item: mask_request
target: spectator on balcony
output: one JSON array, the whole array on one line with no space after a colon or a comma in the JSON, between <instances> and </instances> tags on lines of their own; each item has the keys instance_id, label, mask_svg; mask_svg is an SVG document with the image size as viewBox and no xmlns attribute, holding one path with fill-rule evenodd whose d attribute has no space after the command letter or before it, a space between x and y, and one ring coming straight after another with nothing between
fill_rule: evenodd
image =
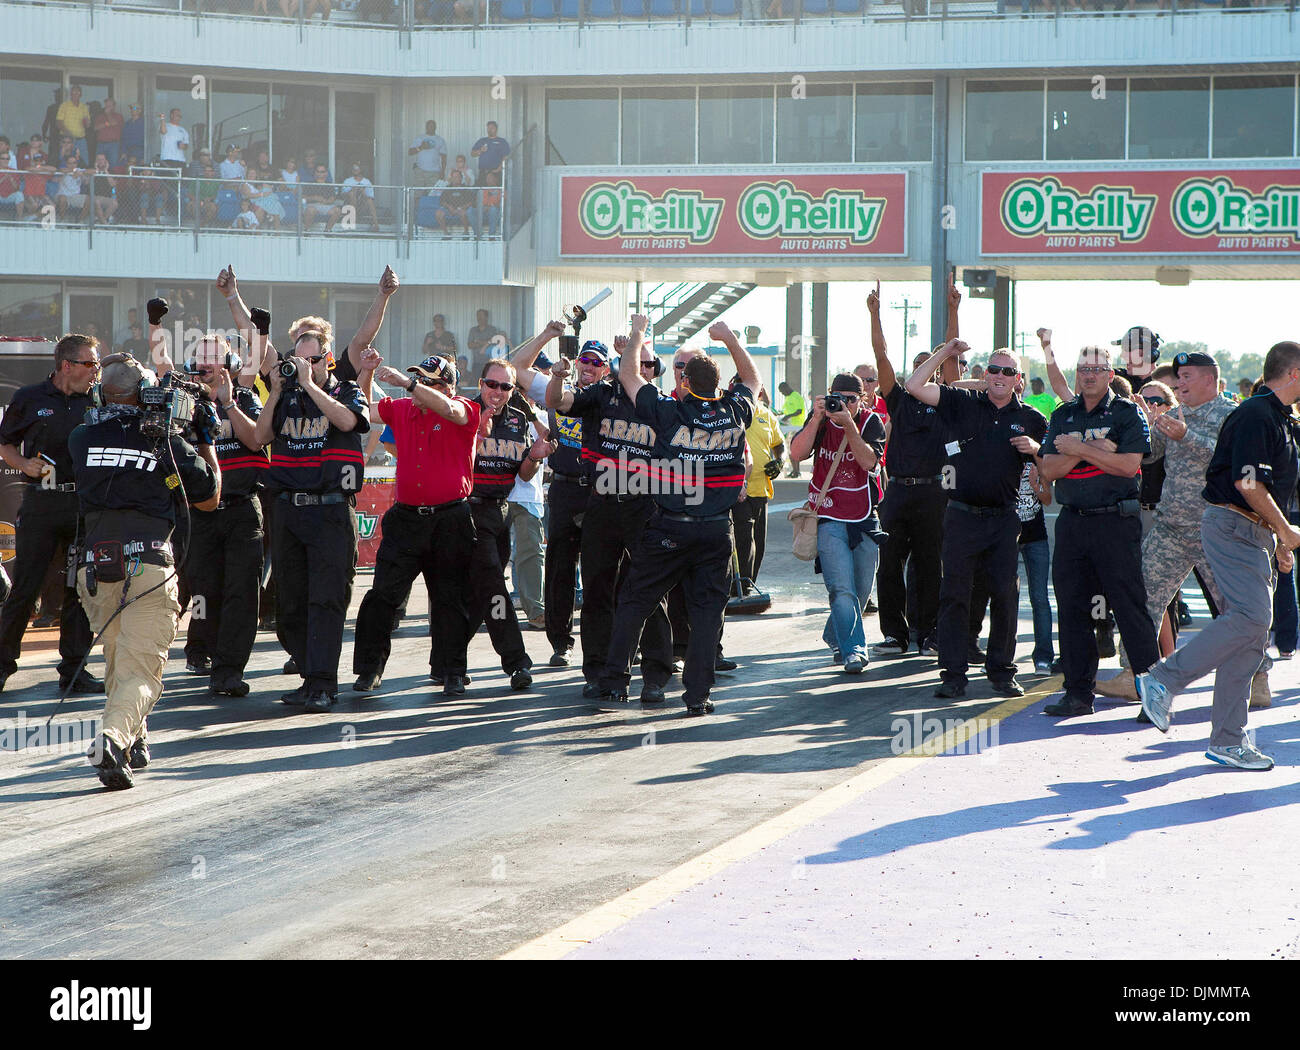
<instances>
[{"instance_id":1,"label":"spectator on balcony","mask_svg":"<svg viewBox=\"0 0 1300 1050\"><path fill-rule=\"evenodd\" d=\"M337 198L337 188L331 183L328 168L321 162L314 167L314 181L306 185L303 190L303 227L309 228L319 221L325 221L325 231L330 232L342 215L342 207Z\"/></svg>"},{"instance_id":2,"label":"spectator on balcony","mask_svg":"<svg viewBox=\"0 0 1300 1050\"><path fill-rule=\"evenodd\" d=\"M196 200L200 225L211 226L216 224L218 205L217 197L220 186L219 174L209 157L199 173Z\"/></svg>"},{"instance_id":3,"label":"spectator on balcony","mask_svg":"<svg viewBox=\"0 0 1300 1050\"><path fill-rule=\"evenodd\" d=\"M91 185L91 193L95 214L95 222L102 224L114 223L114 216L118 209L117 192L117 180L110 174L108 159L101 150L96 156L94 169L90 179Z\"/></svg>"},{"instance_id":4,"label":"spectator on balcony","mask_svg":"<svg viewBox=\"0 0 1300 1050\"><path fill-rule=\"evenodd\" d=\"M247 196L242 196L240 202L241 209L232 224L232 229L259 229L261 225L257 211Z\"/></svg>"},{"instance_id":5,"label":"spectator on balcony","mask_svg":"<svg viewBox=\"0 0 1300 1050\"><path fill-rule=\"evenodd\" d=\"M117 111L115 100L111 97L104 100L102 111L95 118L93 125L96 141L96 149L105 156L111 167L117 165L121 149L121 138L125 122L122 114Z\"/></svg>"},{"instance_id":6,"label":"spectator on balcony","mask_svg":"<svg viewBox=\"0 0 1300 1050\"><path fill-rule=\"evenodd\" d=\"M499 171L510 152L510 145L498 135L498 124L494 121L488 121L486 127L487 135L477 140L471 151L471 156L478 158L479 183L483 182L481 177L488 171Z\"/></svg>"},{"instance_id":7,"label":"spectator on balcony","mask_svg":"<svg viewBox=\"0 0 1300 1050\"><path fill-rule=\"evenodd\" d=\"M225 159L220 163L219 172L222 179L227 183L233 185L244 182L248 175L248 169L242 158L242 150L237 144L231 143L226 146Z\"/></svg>"},{"instance_id":8,"label":"spectator on balcony","mask_svg":"<svg viewBox=\"0 0 1300 1050\"><path fill-rule=\"evenodd\" d=\"M468 234L468 211L475 201L471 190L461 189L461 181L457 172L451 171L449 178L449 187L442 191L435 214L435 220L440 231L448 233L448 223L459 223L463 233Z\"/></svg>"},{"instance_id":9,"label":"spectator on balcony","mask_svg":"<svg viewBox=\"0 0 1300 1050\"><path fill-rule=\"evenodd\" d=\"M353 216L359 218L368 215L372 232L378 232L378 227L374 187L370 180L364 176L360 163L353 163L350 175L342 184L346 206L353 208Z\"/></svg>"},{"instance_id":10,"label":"spectator on balcony","mask_svg":"<svg viewBox=\"0 0 1300 1050\"><path fill-rule=\"evenodd\" d=\"M17 160L7 136L0 136L0 206L13 209L13 218L20 218L24 212L24 195L22 191L22 176L18 173Z\"/></svg>"},{"instance_id":11,"label":"spectator on balcony","mask_svg":"<svg viewBox=\"0 0 1300 1050\"><path fill-rule=\"evenodd\" d=\"M287 184L298 184L300 180L296 157L289 156L285 161L280 170L280 181Z\"/></svg>"},{"instance_id":12,"label":"spectator on balcony","mask_svg":"<svg viewBox=\"0 0 1300 1050\"><path fill-rule=\"evenodd\" d=\"M186 171L187 177L194 178L198 178L202 176L205 168L212 166L213 162L210 151L206 148L201 148L193 163L189 165Z\"/></svg>"},{"instance_id":13,"label":"spectator on balcony","mask_svg":"<svg viewBox=\"0 0 1300 1050\"><path fill-rule=\"evenodd\" d=\"M162 224L164 209L170 198L168 183L172 180L158 176L167 170L158 160L157 165L145 168L143 173L148 176L139 180L139 218L145 224Z\"/></svg>"},{"instance_id":14,"label":"spectator on balcony","mask_svg":"<svg viewBox=\"0 0 1300 1050\"><path fill-rule=\"evenodd\" d=\"M469 218L476 237L481 237L483 233L482 226L486 223L488 236L494 238L499 234L502 198L501 183L501 174L500 169L485 173L483 187L475 192L476 202L469 210Z\"/></svg>"},{"instance_id":15,"label":"spectator on balcony","mask_svg":"<svg viewBox=\"0 0 1300 1050\"><path fill-rule=\"evenodd\" d=\"M190 142L189 134L183 126L181 110L174 107L166 118L160 113L158 119L158 132L161 141L160 150L160 157L162 164L183 169L185 163Z\"/></svg>"},{"instance_id":16,"label":"spectator on balcony","mask_svg":"<svg viewBox=\"0 0 1300 1050\"><path fill-rule=\"evenodd\" d=\"M59 132L58 111L63 102L63 93L62 88L54 89L54 100L47 108L41 128L42 138L53 144L57 139Z\"/></svg>"},{"instance_id":17,"label":"spectator on balcony","mask_svg":"<svg viewBox=\"0 0 1300 1050\"><path fill-rule=\"evenodd\" d=\"M283 205L278 196L271 172L254 168L249 170L247 180L241 187L241 195L250 202L260 223L274 229L279 229L286 215Z\"/></svg>"},{"instance_id":18,"label":"spectator on balcony","mask_svg":"<svg viewBox=\"0 0 1300 1050\"><path fill-rule=\"evenodd\" d=\"M144 337L142 325L135 319L129 326L128 335L119 348L123 352L131 353L138 361L150 360L150 345Z\"/></svg>"},{"instance_id":19,"label":"spectator on balcony","mask_svg":"<svg viewBox=\"0 0 1300 1050\"><path fill-rule=\"evenodd\" d=\"M419 186L434 187L444 178L446 168L447 150L445 140L436 133L436 121L427 119L425 133L417 137L408 150L408 156L414 157L413 170L413 184Z\"/></svg>"},{"instance_id":20,"label":"spectator on balcony","mask_svg":"<svg viewBox=\"0 0 1300 1050\"><path fill-rule=\"evenodd\" d=\"M58 141L58 153L55 163L57 168L62 169L69 159L73 159L80 167L85 167L86 165L73 139L66 134L62 134Z\"/></svg>"},{"instance_id":21,"label":"spectator on balcony","mask_svg":"<svg viewBox=\"0 0 1300 1050\"><path fill-rule=\"evenodd\" d=\"M469 168L465 155L461 154L455 158L453 170L460 172L463 187L473 186L475 181L473 170ZM438 184L444 186L448 184L445 179Z\"/></svg>"},{"instance_id":22,"label":"spectator on balcony","mask_svg":"<svg viewBox=\"0 0 1300 1050\"><path fill-rule=\"evenodd\" d=\"M23 189L24 205L29 218L38 218L45 208L53 205L49 190L48 184L55 171L46 152L44 141L39 135L33 135L27 145L20 150L18 161L18 169L25 172Z\"/></svg>"},{"instance_id":23,"label":"spectator on balcony","mask_svg":"<svg viewBox=\"0 0 1300 1050\"><path fill-rule=\"evenodd\" d=\"M129 115L123 126L120 142L121 146L121 153L133 153L137 158L145 156L144 142L145 138L145 127L141 107L137 105L130 105L129 110Z\"/></svg>"},{"instance_id":24,"label":"spectator on balcony","mask_svg":"<svg viewBox=\"0 0 1300 1050\"><path fill-rule=\"evenodd\" d=\"M88 106L81 101L82 93L80 86L73 86L70 90L70 96L68 100L61 103L57 111L56 118L60 132L67 135L73 139L83 159L88 158L88 149L86 141L86 133L91 121L91 114Z\"/></svg>"},{"instance_id":25,"label":"spectator on balcony","mask_svg":"<svg viewBox=\"0 0 1300 1050\"><path fill-rule=\"evenodd\" d=\"M487 356L487 349L497 335L503 334L497 328L490 323L488 309L479 309L476 314L477 325L468 331L466 346L476 361Z\"/></svg>"},{"instance_id":26,"label":"spectator on balcony","mask_svg":"<svg viewBox=\"0 0 1300 1050\"><path fill-rule=\"evenodd\" d=\"M328 161L319 157L317 149L308 147L304 152L302 170L307 178L313 178L317 167L324 167L326 171L326 181L333 183L332 176L329 170Z\"/></svg>"},{"instance_id":27,"label":"spectator on balcony","mask_svg":"<svg viewBox=\"0 0 1300 1050\"><path fill-rule=\"evenodd\" d=\"M86 170L78 164L75 153L64 158L60 166L55 194L55 204L58 216L65 221L72 219L82 221L88 216L89 198L86 192L85 181Z\"/></svg>"},{"instance_id":28,"label":"spectator on balcony","mask_svg":"<svg viewBox=\"0 0 1300 1050\"><path fill-rule=\"evenodd\" d=\"M421 354L425 357L436 355L455 361L457 357L457 342L453 333L445 328L445 316L439 313L432 317L433 329L426 333ZM468 374L467 369L460 374Z\"/></svg>"}]
</instances>

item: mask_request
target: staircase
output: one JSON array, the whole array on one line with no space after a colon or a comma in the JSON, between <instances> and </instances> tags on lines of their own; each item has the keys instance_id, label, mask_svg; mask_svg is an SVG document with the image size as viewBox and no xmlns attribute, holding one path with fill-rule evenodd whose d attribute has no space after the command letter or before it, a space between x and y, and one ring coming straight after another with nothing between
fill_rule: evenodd
<instances>
[{"instance_id":1,"label":"staircase","mask_svg":"<svg viewBox=\"0 0 1300 1050\"><path fill-rule=\"evenodd\" d=\"M647 308L653 323L654 338L657 343L679 346L705 328L722 313L746 296L757 285L744 282L694 283L662 284L650 289L646 296Z\"/></svg>"}]
</instances>

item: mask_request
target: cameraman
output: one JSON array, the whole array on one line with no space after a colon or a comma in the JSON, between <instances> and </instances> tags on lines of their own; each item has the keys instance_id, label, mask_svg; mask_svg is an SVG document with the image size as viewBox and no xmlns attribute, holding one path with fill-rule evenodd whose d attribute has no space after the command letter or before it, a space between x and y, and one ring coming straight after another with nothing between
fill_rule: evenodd
<instances>
[{"instance_id":1,"label":"cameraman","mask_svg":"<svg viewBox=\"0 0 1300 1050\"><path fill-rule=\"evenodd\" d=\"M357 554L357 533L354 500L364 481L363 437L369 430L369 406L357 382L334 380L329 332L307 328L295 337L293 356L279 361L270 367L268 400L256 423L255 440L259 447L271 444L271 462L266 484L276 498L272 545L277 584L277 625L280 636L304 681L298 688L280 697L282 702L316 712L327 711L337 700L337 673Z\"/></svg>"},{"instance_id":2,"label":"cameraman","mask_svg":"<svg viewBox=\"0 0 1300 1050\"><path fill-rule=\"evenodd\" d=\"M140 392L157 384L155 374L124 353L107 357L100 385L104 406L93 420L75 428L68 440L85 527L84 555L78 557L77 590L94 632L101 632L107 666L107 695L102 732L88 756L105 788L118 789L133 787L133 771L149 764L145 720L162 692L162 675L180 611L171 537L175 523L174 496L179 495L200 511L214 511L221 499L221 472L211 445L215 416L208 405L196 404L194 417L195 445L173 432L153 437L145 434Z\"/></svg>"}]
</instances>

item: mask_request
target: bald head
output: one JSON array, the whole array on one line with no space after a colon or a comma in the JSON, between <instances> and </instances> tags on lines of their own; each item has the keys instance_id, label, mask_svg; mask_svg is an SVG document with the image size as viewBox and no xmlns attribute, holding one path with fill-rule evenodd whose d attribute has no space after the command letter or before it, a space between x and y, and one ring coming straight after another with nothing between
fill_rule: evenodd
<instances>
[{"instance_id":1,"label":"bald head","mask_svg":"<svg viewBox=\"0 0 1300 1050\"><path fill-rule=\"evenodd\" d=\"M147 380L150 385L156 383L156 375L137 361L130 354L117 354L106 357L100 380L100 385L105 402L112 404L134 405L138 403L138 392L141 382Z\"/></svg>"}]
</instances>

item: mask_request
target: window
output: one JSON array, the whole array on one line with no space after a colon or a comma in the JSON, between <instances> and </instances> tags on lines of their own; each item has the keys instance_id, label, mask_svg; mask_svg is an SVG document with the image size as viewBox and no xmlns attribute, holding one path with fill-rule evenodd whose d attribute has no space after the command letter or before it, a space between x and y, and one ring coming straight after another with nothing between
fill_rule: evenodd
<instances>
[{"instance_id":1,"label":"window","mask_svg":"<svg viewBox=\"0 0 1300 1050\"><path fill-rule=\"evenodd\" d=\"M290 156L296 159L304 181L310 181L312 177L306 170L305 156L309 150L315 151L317 158L328 162L329 138L329 92L324 88L299 85L274 84L272 88L271 103L271 143L273 164L281 167ZM340 177L332 168L330 173L336 178Z\"/></svg>"},{"instance_id":2,"label":"window","mask_svg":"<svg viewBox=\"0 0 1300 1050\"><path fill-rule=\"evenodd\" d=\"M695 87L666 87L661 88L630 88L624 90L622 101L622 164L694 164L695 124Z\"/></svg>"},{"instance_id":3,"label":"window","mask_svg":"<svg viewBox=\"0 0 1300 1050\"><path fill-rule=\"evenodd\" d=\"M101 104L107 98L113 96L113 82L111 78L80 76L74 75L69 77L69 88L74 86L82 88L82 102L88 105L96 102Z\"/></svg>"},{"instance_id":4,"label":"window","mask_svg":"<svg viewBox=\"0 0 1300 1050\"><path fill-rule=\"evenodd\" d=\"M5 68L0 70L0 129L8 136L15 151L21 143L28 140L32 134L41 133L48 135L52 129L58 98L62 97L60 90L62 79L60 73L33 69ZM50 129L42 133L48 107Z\"/></svg>"},{"instance_id":5,"label":"window","mask_svg":"<svg viewBox=\"0 0 1300 1050\"><path fill-rule=\"evenodd\" d=\"M38 283L0 282L0 332L8 336L57 340L64 334L62 290L58 282Z\"/></svg>"},{"instance_id":6,"label":"window","mask_svg":"<svg viewBox=\"0 0 1300 1050\"><path fill-rule=\"evenodd\" d=\"M361 165L364 176L376 182L375 163L375 100L373 94L367 93L337 91L335 98L335 141L336 161L334 170L340 180L350 174L352 165L357 163Z\"/></svg>"},{"instance_id":7,"label":"window","mask_svg":"<svg viewBox=\"0 0 1300 1050\"><path fill-rule=\"evenodd\" d=\"M1183 78L1132 78L1129 83L1129 159L1171 159L1208 156L1209 97L1209 79L1205 77Z\"/></svg>"},{"instance_id":8,"label":"window","mask_svg":"<svg viewBox=\"0 0 1300 1050\"><path fill-rule=\"evenodd\" d=\"M1125 80L1111 77L1099 88L1104 91L1104 97L1095 97L1092 79L1048 80L1046 142L1048 159L1056 160L1089 159L1122 159L1124 155L1124 132L1126 101Z\"/></svg>"},{"instance_id":9,"label":"window","mask_svg":"<svg viewBox=\"0 0 1300 1050\"><path fill-rule=\"evenodd\" d=\"M546 107L547 165L612 165L617 163L619 117L618 94L616 90L559 89L548 92Z\"/></svg>"},{"instance_id":10,"label":"window","mask_svg":"<svg viewBox=\"0 0 1300 1050\"><path fill-rule=\"evenodd\" d=\"M777 162L787 164L841 162L851 160L853 97L852 85L805 85L805 98L790 98L788 92L778 95L777 114Z\"/></svg>"},{"instance_id":11,"label":"window","mask_svg":"<svg viewBox=\"0 0 1300 1050\"><path fill-rule=\"evenodd\" d=\"M1008 81L1004 82L972 81L966 85L966 160L971 161L994 160L1041 160L1043 155L1043 85L1041 81Z\"/></svg>"},{"instance_id":12,"label":"window","mask_svg":"<svg viewBox=\"0 0 1300 1050\"><path fill-rule=\"evenodd\" d=\"M210 146L214 162L219 163L225 159L227 145L238 145L243 152L242 159L248 164L256 163L259 151L269 148L269 138L267 84L214 80L211 84L211 118L212 130Z\"/></svg>"},{"instance_id":13,"label":"window","mask_svg":"<svg viewBox=\"0 0 1300 1050\"><path fill-rule=\"evenodd\" d=\"M699 95L698 161L702 164L770 164L773 159L774 117L774 89L770 86L735 86L731 87L700 87Z\"/></svg>"},{"instance_id":14,"label":"window","mask_svg":"<svg viewBox=\"0 0 1300 1050\"><path fill-rule=\"evenodd\" d=\"M206 100L192 98L193 83L189 77L168 77L160 76L156 78L154 98L154 113L144 112L145 134L145 158L151 160L160 153L161 143L158 128L158 114L170 117L171 109L179 109L181 113L180 125L189 133L190 144L185 153L187 160L191 160L198 155L200 149L208 146L208 116Z\"/></svg>"},{"instance_id":15,"label":"window","mask_svg":"<svg viewBox=\"0 0 1300 1050\"><path fill-rule=\"evenodd\" d=\"M933 87L931 83L911 84L857 84L856 112L855 159L859 161L897 162L930 160L932 155Z\"/></svg>"},{"instance_id":16,"label":"window","mask_svg":"<svg viewBox=\"0 0 1300 1050\"><path fill-rule=\"evenodd\" d=\"M1213 156L1243 158L1294 156L1293 130L1294 126L1295 82L1292 76L1252 76L1248 77L1215 77L1213 85Z\"/></svg>"}]
</instances>

